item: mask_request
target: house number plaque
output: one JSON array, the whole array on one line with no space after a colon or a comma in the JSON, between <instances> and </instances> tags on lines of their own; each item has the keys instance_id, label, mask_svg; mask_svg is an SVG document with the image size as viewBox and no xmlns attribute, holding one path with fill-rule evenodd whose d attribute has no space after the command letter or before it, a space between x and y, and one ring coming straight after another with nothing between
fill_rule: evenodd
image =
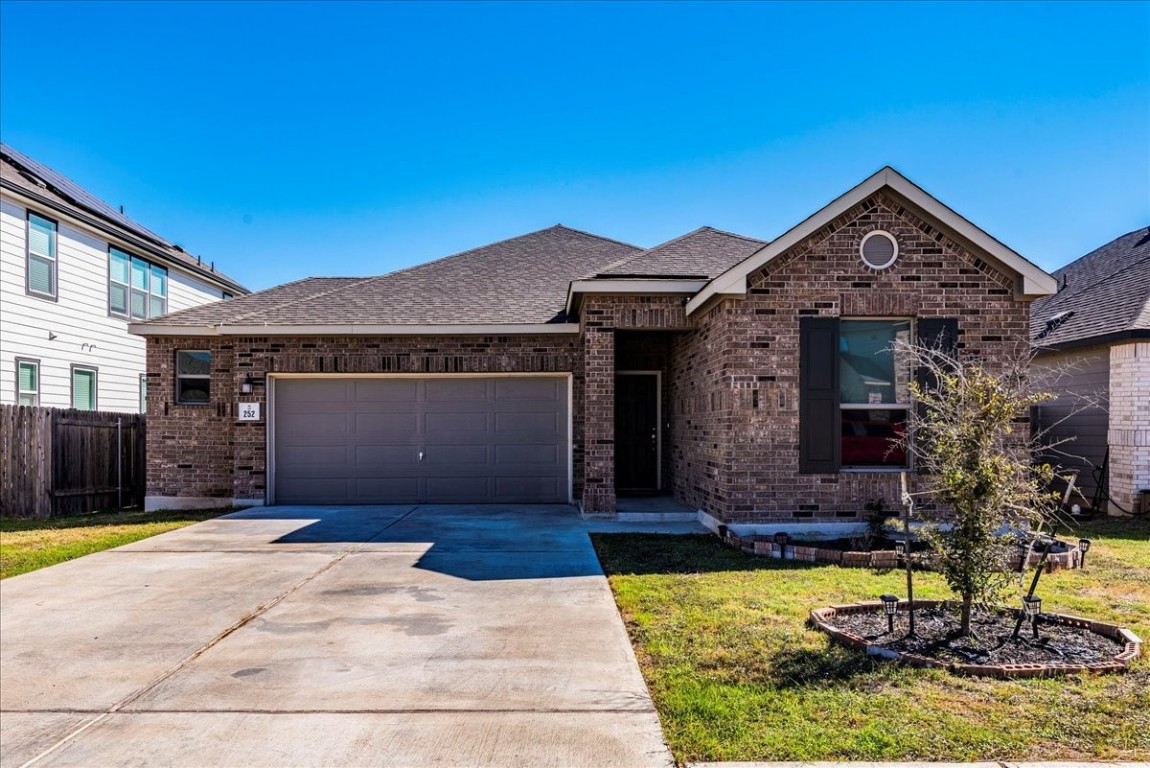
<instances>
[{"instance_id":1,"label":"house number plaque","mask_svg":"<svg viewBox=\"0 0 1150 768\"><path fill-rule=\"evenodd\" d=\"M241 403L238 404L238 421L260 421L260 403L256 402L250 403Z\"/></svg>"}]
</instances>

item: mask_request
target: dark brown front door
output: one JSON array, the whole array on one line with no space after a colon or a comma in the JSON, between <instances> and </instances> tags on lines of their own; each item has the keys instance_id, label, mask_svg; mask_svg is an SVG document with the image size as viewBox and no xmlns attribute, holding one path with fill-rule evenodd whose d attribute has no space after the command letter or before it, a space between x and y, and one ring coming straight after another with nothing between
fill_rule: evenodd
<instances>
[{"instance_id":1,"label":"dark brown front door","mask_svg":"<svg viewBox=\"0 0 1150 768\"><path fill-rule=\"evenodd\" d=\"M622 492L653 492L658 490L658 438L658 377L654 374L620 374L616 375L615 400L615 460L616 490Z\"/></svg>"}]
</instances>

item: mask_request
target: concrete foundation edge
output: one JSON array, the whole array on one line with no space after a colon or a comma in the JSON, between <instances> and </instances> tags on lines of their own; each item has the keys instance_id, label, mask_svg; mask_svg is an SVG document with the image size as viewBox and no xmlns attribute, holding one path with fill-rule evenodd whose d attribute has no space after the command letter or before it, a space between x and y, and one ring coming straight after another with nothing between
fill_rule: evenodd
<instances>
[{"instance_id":1,"label":"concrete foundation edge","mask_svg":"<svg viewBox=\"0 0 1150 768\"><path fill-rule=\"evenodd\" d=\"M146 496L144 505L145 511L208 509L226 508L236 506L240 507L263 506L265 503L263 499L250 499L207 497L173 496Z\"/></svg>"}]
</instances>

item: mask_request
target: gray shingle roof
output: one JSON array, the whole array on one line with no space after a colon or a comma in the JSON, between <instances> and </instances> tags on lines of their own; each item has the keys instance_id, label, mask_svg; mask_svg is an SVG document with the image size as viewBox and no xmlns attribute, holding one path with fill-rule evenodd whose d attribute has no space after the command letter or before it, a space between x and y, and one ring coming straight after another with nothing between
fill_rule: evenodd
<instances>
[{"instance_id":1,"label":"gray shingle roof","mask_svg":"<svg viewBox=\"0 0 1150 768\"><path fill-rule=\"evenodd\" d=\"M203 262L125 215L58 172L5 144L0 143L0 179L5 185L40 199L66 213L91 215L101 220L112 229L145 241L162 253L164 257L193 272L228 286L235 293L247 293L247 289L233 279L213 268L210 262Z\"/></svg>"},{"instance_id":2,"label":"gray shingle roof","mask_svg":"<svg viewBox=\"0 0 1150 768\"><path fill-rule=\"evenodd\" d=\"M1056 347L1072 344L1078 345L1130 335L1143 335L1150 338L1150 228L1142 228L1118 238L1053 273L1060 287L1057 294L1034 301L1031 308L1031 340L1036 347Z\"/></svg>"},{"instance_id":3,"label":"gray shingle roof","mask_svg":"<svg viewBox=\"0 0 1150 768\"><path fill-rule=\"evenodd\" d=\"M381 276L364 278L311 278L228 301L181 311L150 322L154 325L426 325L551 323L566 320L563 315L569 283L581 275L593 274L639 251L637 247L559 225Z\"/></svg>"},{"instance_id":4,"label":"gray shingle roof","mask_svg":"<svg viewBox=\"0 0 1150 768\"><path fill-rule=\"evenodd\" d=\"M760 250L767 242L707 227L703 227L694 231L629 257L596 274L597 277L646 277L713 278Z\"/></svg>"}]
</instances>

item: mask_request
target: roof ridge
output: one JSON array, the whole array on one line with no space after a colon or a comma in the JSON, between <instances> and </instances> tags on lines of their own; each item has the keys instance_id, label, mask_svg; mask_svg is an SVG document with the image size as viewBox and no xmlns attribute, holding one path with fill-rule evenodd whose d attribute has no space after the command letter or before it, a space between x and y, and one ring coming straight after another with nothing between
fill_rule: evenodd
<instances>
[{"instance_id":1,"label":"roof ridge","mask_svg":"<svg viewBox=\"0 0 1150 768\"><path fill-rule=\"evenodd\" d=\"M1060 276L1083 262L1085 262L1099 252L1104 250L1124 239L1145 231L1150 238L1150 225L1137 228L1117 237L1106 243L1081 256L1051 273L1056 276ZM1124 267L1117 270L1111 274L1116 274L1124 269Z\"/></svg>"},{"instance_id":2,"label":"roof ridge","mask_svg":"<svg viewBox=\"0 0 1150 768\"><path fill-rule=\"evenodd\" d=\"M709 228L704 226L657 244L648 248L643 249L636 253L630 254L616 262L607 265L600 269L590 277L601 274L606 274L610 271L629 262L640 258L658 249L679 241L704 230Z\"/></svg>"},{"instance_id":3,"label":"roof ridge","mask_svg":"<svg viewBox=\"0 0 1150 768\"><path fill-rule=\"evenodd\" d=\"M719 229L708 225L701 228L725 235L748 241L748 242L759 243L764 245L769 244L770 240L765 240L725 230Z\"/></svg>"},{"instance_id":4,"label":"roof ridge","mask_svg":"<svg viewBox=\"0 0 1150 768\"><path fill-rule=\"evenodd\" d=\"M154 318L144 321L140 324L148 324L150 323L163 324L165 323L156 323L156 320L163 319L166 323L169 319L174 318L203 309L206 305L202 304L191 307L188 307L162 316L162 318ZM255 296L266 291L282 288L306 282L310 280L318 279L310 276L279 285L264 291L253 292L233 298L238 299L244 299L251 296ZM213 301L208 304L214 304ZM328 279L326 278L317 278L320 279Z\"/></svg>"},{"instance_id":5,"label":"roof ridge","mask_svg":"<svg viewBox=\"0 0 1150 768\"><path fill-rule=\"evenodd\" d=\"M557 223L551 227L538 231L542 232L548 229L564 229L568 231L587 236L604 241L633 248L639 251L645 250L643 248L634 244L608 237L584 230L567 226L561 223Z\"/></svg>"}]
</instances>

